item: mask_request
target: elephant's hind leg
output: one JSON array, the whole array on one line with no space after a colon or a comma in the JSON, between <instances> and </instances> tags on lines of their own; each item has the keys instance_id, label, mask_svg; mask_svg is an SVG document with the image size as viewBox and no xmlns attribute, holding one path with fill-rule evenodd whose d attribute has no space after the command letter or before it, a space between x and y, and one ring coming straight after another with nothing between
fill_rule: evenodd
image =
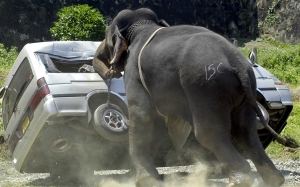
<instances>
[{"instance_id":1,"label":"elephant's hind leg","mask_svg":"<svg viewBox=\"0 0 300 187\"><path fill-rule=\"evenodd\" d=\"M221 108L215 107L219 105L209 105L213 107L201 108L193 108L193 118L195 131L195 135L199 143L201 144L214 153L217 158L228 170L229 178L229 182L230 186L239 186L248 187L252 186L254 181L251 175L250 176L251 169L249 164L243 156L239 154L239 153L231 143L231 133L230 135L231 128L230 113L227 111L230 111L229 107L223 106Z\"/></svg>"},{"instance_id":2,"label":"elephant's hind leg","mask_svg":"<svg viewBox=\"0 0 300 187\"><path fill-rule=\"evenodd\" d=\"M252 160L256 167L258 172L267 186L278 187L283 184L285 180L282 174L276 168L270 159L265 152L262 146L257 133L256 126L256 115L252 107L246 104L239 112L237 112L233 118L233 123L236 130L234 134L233 134L240 146L244 151L247 157Z\"/></svg>"}]
</instances>

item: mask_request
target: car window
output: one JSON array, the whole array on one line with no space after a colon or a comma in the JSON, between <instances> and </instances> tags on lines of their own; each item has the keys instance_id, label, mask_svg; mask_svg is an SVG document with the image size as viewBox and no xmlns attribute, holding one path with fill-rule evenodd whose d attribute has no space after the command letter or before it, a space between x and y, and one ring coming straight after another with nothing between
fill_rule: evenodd
<instances>
[{"instance_id":1,"label":"car window","mask_svg":"<svg viewBox=\"0 0 300 187\"><path fill-rule=\"evenodd\" d=\"M86 64L87 65L92 65L92 60L82 60L70 61L66 61L58 60L54 58L52 58L53 63L56 65L57 69L61 71L61 72L68 73L74 73L78 72L81 67Z\"/></svg>"},{"instance_id":2,"label":"car window","mask_svg":"<svg viewBox=\"0 0 300 187\"><path fill-rule=\"evenodd\" d=\"M77 58L66 58L62 57L54 56L50 54L39 53L35 53L42 62L44 65L48 73L75 73L79 72L80 68L85 65L89 65L92 66L92 57L82 57L82 59Z\"/></svg>"},{"instance_id":3,"label":"car window","mask_svg":"<svg viewBox=\"0 0 300 187\"><path fill-rule=\"evenodd\" d=\"M3 124L5 130L11 117L13 113L17 108L18 103L24 92L29 84L33 78L33 74L28 60L26 57L20 65L16 72L13 76L12 80L9 85L3 99L2 104L3 105L2 110Z\"/></svg>"}]
</instances>

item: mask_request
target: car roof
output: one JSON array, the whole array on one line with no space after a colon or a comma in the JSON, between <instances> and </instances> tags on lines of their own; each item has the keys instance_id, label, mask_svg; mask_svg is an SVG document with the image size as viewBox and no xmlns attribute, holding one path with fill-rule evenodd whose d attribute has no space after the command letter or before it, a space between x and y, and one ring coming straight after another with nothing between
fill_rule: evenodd
<instances>
[{"instance_id":1,"label":"car roof","mask_svg":"<svg viewBox=\"0 0 300 187\"><path fill-rule=\"evenodd\" d=\"M56 58L60 58L74 60L78 60L89 59L93 57L98 47L101 42L85 41L53 41L49 42L45 42L31 43L26 45L26 48L30 48L31 51L35 53L42 53L50 55L52 57Z\"/></svg>"}]
</instances>

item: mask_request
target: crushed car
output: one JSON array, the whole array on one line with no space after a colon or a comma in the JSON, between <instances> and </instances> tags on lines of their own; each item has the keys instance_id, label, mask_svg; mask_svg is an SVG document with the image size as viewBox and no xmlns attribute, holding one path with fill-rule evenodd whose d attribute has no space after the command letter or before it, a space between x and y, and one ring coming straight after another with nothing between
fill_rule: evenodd
<instances>
[{"instance_id":1,"label":"crushed car","mask_svg":"<svg viewBox=\"0 0 300 187\"><path fill-rule=\"evenodd\" d=\"M100 42L82 41L55 41L51 42L30 43L24 46L13 65L0 92L2 99L2 115L5 141L11 153L14 166L18 172L35 173L49 173L53 177L58 177L70 180L84 178L93 174L94 170L128 169L132 167L128 147L128 118L127 103L123 78L106 80L93 70L92 61ZM269 124L277 133L281 132L287 124L287 120L293 108L293 104L290 91L273 75L257 63L257 54L254 49L249 56L249 63L252 63L257 82L257 101L261 110ZM164 143L164 147L159 148L155 155L157 166L164 166L167 153L174 151L170 138L166 135L165 139L169 144ZM264 127L257 117L257 130L263 147L267 148L274 138ZM191 134L184 148L191 148L196 142Z\"/></svg>"}]
</instances>

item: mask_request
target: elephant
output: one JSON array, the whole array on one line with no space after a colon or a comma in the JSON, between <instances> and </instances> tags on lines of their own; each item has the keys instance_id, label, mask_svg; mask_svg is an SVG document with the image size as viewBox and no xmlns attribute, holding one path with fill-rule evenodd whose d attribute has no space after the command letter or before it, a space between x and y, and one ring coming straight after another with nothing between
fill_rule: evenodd
<instances>
[{"instance_id":1,"label":"elephant","mask_svg":"<svg viewBox=\"0 0 300 187\"><path fill-rule=\"evenodd\" d=\"M229 179L229 186L252 186L254 180L250 174L251 169L249 164L245 158L232 143L233 138L242 147L248 158L253 161L258 172L267 186L277 187L282 185L285 180L283 175L276 168L263 149L258 136L256 126L256 116L258 115L266 128L282 143L286 143L286 139L277 134L265 121L256 103L256 79L251 65L241 52L226 39L220 35L204 27L188 25L169 26L164 20L159 20L156 13L146 7L134 10L125 9L118 13L106 30L105 38L96 51L93 62L94 69L105 79L123 76L120 72L124 71L124 80L129 112L129 146L130 154L136 169L136 186L155 186L163 184L162 179L155 167L151 152L151 141L161 138L159 127L174 121L184 121L190 127L186 132L192 131L199 144L213 153L220 163L226 166Z\"/></svg>"}]
</instances>

